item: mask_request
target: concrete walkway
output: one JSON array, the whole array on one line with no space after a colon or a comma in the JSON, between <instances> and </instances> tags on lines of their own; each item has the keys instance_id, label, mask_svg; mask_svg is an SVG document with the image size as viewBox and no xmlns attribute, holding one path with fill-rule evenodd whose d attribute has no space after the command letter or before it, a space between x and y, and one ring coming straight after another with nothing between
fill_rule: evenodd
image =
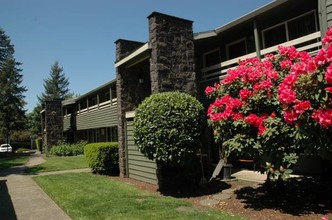
<instances>
[{"instance_id":1,"label":"concrete walkway","mask_svg":"<svg viewBox=\"0 0 332 220\"><path fill-rule=\"evenodd\" d=\"M0 219L9 220L67 220L71 219L33 180L32 180L31 176L24 174L24 169L46 162L37 151L36 153L32 154L27 165L13 167L2 171L0 171ZM88 169L80 169L78 170L64 171L67 172L88 172ZM64 173L59 171L57 172L47 173L50 174Z\"/></svg>"}]
</instances>

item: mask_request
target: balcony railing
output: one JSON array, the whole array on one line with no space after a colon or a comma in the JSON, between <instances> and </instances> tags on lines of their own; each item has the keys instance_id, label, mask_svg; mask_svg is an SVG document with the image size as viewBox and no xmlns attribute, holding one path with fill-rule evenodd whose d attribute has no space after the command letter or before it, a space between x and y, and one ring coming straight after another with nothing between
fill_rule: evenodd
<instances>
[{"instance_id":1,"label":"balcony railing","mask_svg":"<svg viewBox=\"0 0 332 220\"><path fill-rule=\"evenodd\" d=\"M321 35L320 31L313 33L284 43L261 50L260 53L262 59L265 55L276 52L279 45L286 46L294 46L300 51L307 51L311 54L315 54L321 47ZM201 69L202 77L202 82L204 82L217 79L221 76L226 74L228 70L237 66L239 61L249 58L257 57L257 51L249 54L228 60L222 62L205 68Z\"/></svg>"}]
</instances>

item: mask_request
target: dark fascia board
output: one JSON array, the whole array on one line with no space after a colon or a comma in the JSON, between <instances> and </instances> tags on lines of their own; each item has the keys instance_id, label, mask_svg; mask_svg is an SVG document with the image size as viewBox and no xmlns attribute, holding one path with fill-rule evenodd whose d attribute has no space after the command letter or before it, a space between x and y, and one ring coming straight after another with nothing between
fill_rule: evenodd
<instances>
[{"instance_id":1,"label":"dark fascia board","mask_svg":"<svg viewBox=\"0 0 332 220\"><path fill-rule=\"evenodd\" d=\"M256 17L257 16L270 10L288 1L289 0L274 0L274 1L263 6L249 13L244 15L239 18L228 23L215 29L215 32L218 34L231 28L240 24Z\"/></svg>"},{"instance_id":2,"label":"dark fascia board","mask_svg":"<svg viewBox=\"0 0 332 220\"><path fill-rule=\"evenodd\" d=\"M90 95L96 93L98 91L110 86L110 85L115 84L116 84L116 79L112 80L92 90L80 96L76 97L72 99L62 101L62 105L65 106L74 104L78 101L89 96Z\"/></svg>"}]
</instances>

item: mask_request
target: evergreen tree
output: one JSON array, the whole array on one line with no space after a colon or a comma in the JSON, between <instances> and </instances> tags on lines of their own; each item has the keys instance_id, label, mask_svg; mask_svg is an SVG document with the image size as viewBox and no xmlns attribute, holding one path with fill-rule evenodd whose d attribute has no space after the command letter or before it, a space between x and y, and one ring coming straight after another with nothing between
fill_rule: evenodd
<instances>
[{"instance_id":1,"label":"evergreen tree","mask_svg":"<svg viewBox=\"0 0 332 220\"><path fill-rule=\"evenodd\" d=\"M11 43L9 38L1 28L0 31L0 134L7 142L11 132L24 129L25 121L25 114L26 110L24 108L25 104L23 92L27 91L25 87L21 85L23 79L23 75L19 73L22 71L19 67L22 64L18 62L17 63L14 57L14 47Z\"/></svg>"},{"instance_id":2,"label":"evergreen tree","mask_svg":"<svg viewBox=\"0 0 332 220\"><path fill-rule=\"evenodd\" d=\"M27 121L26 126L27 130L29 130L31 134L40 134L41 132L41 117L40 113L42 109L43 108L39 105L37 105L33 110L33 111L27 114Z\"/></svg>"},{"instance_id":3,"label":"evergreen tree","mask_svg":"<svg viewBox=\"0 0 332 220\"><path fill-rule=\"evenodd\" d=\"M57 60L51 68L50 74L49 78L45 79L44 80L44 87L45 91L39 96L38 97L40 104L44 104L45 100L61 99L67 99L72 97L72 95L69 91L69 82L68 78L65 77L65 73L63 73L63 68L59 66L59 62L58 64Z\"/></svg>"}]
</instances>

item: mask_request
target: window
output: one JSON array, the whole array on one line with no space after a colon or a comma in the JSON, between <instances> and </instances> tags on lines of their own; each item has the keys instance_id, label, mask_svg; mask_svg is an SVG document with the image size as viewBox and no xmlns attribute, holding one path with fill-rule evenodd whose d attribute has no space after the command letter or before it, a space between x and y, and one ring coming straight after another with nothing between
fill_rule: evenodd
<instances>
[{"instance_id":1,"label":"window","mask_svg":"<svg viewBox=\"0 0 332 220\"><path fill-rule=\"evenodd\" d=\"M97 105L97 96L96 95L94 96L89 98L88 103L89 103L89 107Z\"/></svg>"},{"instance_id":2,"label":"window","mask_svg":"<svg viewBox=\"0 0 332 220\"><path fill-rule=\"evenodd\" d=\"M204 54L204 67L207 67L212 66L216 64L220 63L220 53L219 49L218 49L211 51Z\"/></svg>"},{"instance_id":3,"label":"window","mask_svg":"<svg viewBox=\"0 0 332 220\"><path fill-rule=\"evenodd\" d=\"M105 90L104 90L99 93L99 99L100 103L102 103L110 100L110 90L109 88Z\"/></svg>"},{"instance_id":4,"label":"window","mask_svg":"<svg viewBox=\"0 0 332 220\"><path fill-rule=\"evenodd\" d=\"M245 39L241 39L227 45L226 46L226 50L228 59L232 59L247 54L246 43Z\"/></svg>"},{"instance_id":5,"label":"window","mask_svg":"<svg viewBox=\"0 0 332 220\"><path fill-rule=\"evenodd\" d=\"M266 49L268 47L270 47L287 41L286 34L286 29L285 25L280 25L264 32L264 39Z\"/></svg>"},{"instance_id":6,"label":"window","mask_svg":"<svg viewBox=\"0 0 332 220\"><path fill-rule=\"evenodd\" d=\"M316 18L315 11L311 11L295 18L282 23L262 31L263 40L263 44L264 48L267 48L291 40L313 33L317 31Z\"/></svg>"}]
</instances>

